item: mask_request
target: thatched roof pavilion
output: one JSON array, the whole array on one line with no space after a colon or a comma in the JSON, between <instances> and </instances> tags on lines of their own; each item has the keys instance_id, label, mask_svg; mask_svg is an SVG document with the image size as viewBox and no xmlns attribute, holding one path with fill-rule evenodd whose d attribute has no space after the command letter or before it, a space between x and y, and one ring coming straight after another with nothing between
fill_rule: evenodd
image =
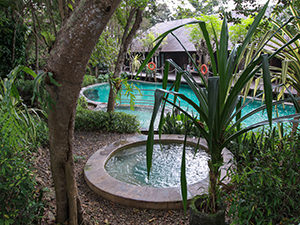
<instances>
[{"instance_id":1,"label":"thatched roof pavilion","mask_svg":"<svg viewBox=\"0 0 300 225\"><path fill-rule=\"evenodd\" d=\"M183 48L173 35L169 34L165 42L158 50L158 56L154 60L158 67L158 69L162 67L165 60L171 57L179 66L184 67L189 63L187 55ZM191 18L183 19L159 23L150 28L147 33L138 37L133 41L131 48L131 52L135 52L146 53L149 51L143 44L141 40L146 37L148 33L153 33L156 37L171 29L181 25L196 20ZM185 26L178 29L173 32L183 45L191 54L196 53L195 45L190 41L190 32L191 28Z\"/></svg>"},{"instance_id":2,"label":"thatched roof pavilion","mask_svg":"<svg viewBox=\"0 0 300 225\"><path fill-rule=\"evenodd\" d=\"M183 19L170 21L159 23L155 25L148 30L146 34L151 32L157 36L171 29L186 23L193 21L195 21L195 19L189 18L187 19ZM193 43L190 40L190 28L186 26L185 26L178 29L173 32L182 43L188 51L195 52L196 50ZM178 42L173 35L169 34L167 37L166 43L161 47L160 52L184 52L184 50L180 44ZM142 35L134 40L131 49L134 52L141 52L145 51L144 46L143 46L141 41L145 36L146 35Z\"/></svg>"}]
</instances>

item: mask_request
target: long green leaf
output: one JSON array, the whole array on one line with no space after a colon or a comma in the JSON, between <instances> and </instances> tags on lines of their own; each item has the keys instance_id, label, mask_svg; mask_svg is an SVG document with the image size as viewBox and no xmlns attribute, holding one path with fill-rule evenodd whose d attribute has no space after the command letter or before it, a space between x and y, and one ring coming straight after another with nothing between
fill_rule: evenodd
<instances>
[{"instance_id":1,"label":"long green leaf","mask_svg":"<svg viewBox=\"0 0 300 225\"><path fill-rule=\"evenodd\" d=\"M238 120L233 124L232 125L228 131L230 134L233 131L234 127L235 127L243 121L250 117L251 116L256 114L257 113L266 109L266 105L265 104L261 106L254 109L250 112L244 115ZM292 101L292 98L288 98L288 99L276 101L272 102L272 106L274 106L282 104L289 101ZM244 106L243 104L242 109ZM299 97L298 99L300 99Z\"/></svg>"},{"instance_id":2,"label":"long green leaf","mask_svg":"<svg viewBox=\"0 0 300 225\"><path fill-rule=\"evenodd\" d=\"M23 67L22 70L33 77L34 78L38 77L37 76L37 74L31 69L27 67Z\"/></svg>"},{"instance_id":3,"label":"long green leaf","mask_svg":"<svg viewBox=\"0 0 300 225\"><path fill-rule=\"evenodd\" d=\"M162 86L163 89L166 89L167 87L168 78L170 66L170 62L168 61L165 62L163 77Z\"/></svg>"},{"instance_id":4,"label":"long green leaf","mask_svg":"<svg viewBox=\"0 0 300 225\"><path fill-rule=\"evenodd\" d=\"M218 106L219 86L219 77L209 77L208 80L208 120L207 124L209 129L210 136L210 140L208 144L210 145L212 144L212 140L215 134L213 131L217 132L216 129L213 129L216 123L218 123L217 119L218 117Z\"/></svg>"},{"instance_id":5,"label":"long green leaf","mask_svg":"<svg viewBox=\"0 0 300 225\"><path fill-rule=\"evenodd\" d=\"M186 71L182 70L173 60L169 59L168 61L177 71L182 73L182 75L190 88L191 88L196 97L201 105L201 107L204 107L204 109L203 111L207 112L207 98L202 90L194 79L191 74Z\"/></svg>"},{"instance_id":6,"label":"long green leaf","mask_svg":"<svg viewBox=\"0 0 300 225\"><path fill-rule=\"evenodd\" d=\"M212 65L213 74L216 75L217 75L217 65L214 57L214 53L210 40L208 32L206 28L206 26L205 22L200 22L199 25L206 43L206 46L208 50Z\"/></svg>"},{"instance_id":7,"label":"long green leaf","mask_svg":"<svg viewBox=\"0 0 300 225\"><path fill-rule=\"evenodd\" d=\"M155 101L153 109L153 111L150 123L147 141L146 150L147 171L148 178L149 178L152 165L153 146L154 142L154 124L157 114L159 110L164 93L156 90L155 93Z\"/></svg>"},{"instance_id":8,"label":"long green leaf","mask_svg":"<svg viewBox=\"0 0 300 225\"><path fill-rule=\"evenodd\" d=\"M262 9L255 18L249 29L245 38L240 49L240 52L244 52L243 51L248 45L251 40L252 37L255 32L256 31L259 24L264 15L266 10L268 7L269 1L267 1L267 2Z\"/></svg>"},{"instance_id":9,"label":"long green leaf","mask_svg":"<svg viewBox=\"0 0 300 225\"><path fill-rule=\"evenodd\" d=\"M181 164L181 178L180 176L181 184L181 192L183 203L184 212L186 212L187 208L187 188L186 171L186 153L187 135L188 129L186 129L186 131L184 139L183 148ZM186 126L188 126L187 124Z\"/></svg>"},{"instance_id":10,"label":"long green leaf","mask_svg":"<svg viewBox=\"0 0 300 225\"><path fill-rule=\"evenodd\" d=\"M269 123L270 128L272 129L272 87L270 73L269 68L268 55L264 54L263 53L262 58L263 77L264 85L265 99L267 112Z\"/></svg>"},{"instance_id":11,"label":"long green leaf","mask_svg":"<svg viewBox=\"0 0 300 225\"><path fill-rule=\"evenodd\" d=\"M226 83L227 78L226 75L226 67L228 52L228 39L229 39L227 22L226 16L223 21L221 32L220 41L220 48L218 52L218 71L220 78L220 93L226 93L227 91L227 87L228 87ZM221 96L219 97L225 98L225 95ZM221 99L220 102L223 102Z\"/></svg>"}]
</instances>

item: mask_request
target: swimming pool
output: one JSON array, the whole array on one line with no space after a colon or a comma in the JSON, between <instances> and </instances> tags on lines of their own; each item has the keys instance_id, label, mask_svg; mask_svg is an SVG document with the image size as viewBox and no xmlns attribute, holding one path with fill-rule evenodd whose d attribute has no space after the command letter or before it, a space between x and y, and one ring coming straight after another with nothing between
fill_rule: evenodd
<instances>
[{"instance_id":1,"label":"swimming pool","mask_svg":"<svg viewBox=\"0 0 300 225\"><path fill-rule=\"evenodd\" d=\"M152 113L152 106L154 102L154 90L162 87L162 83L140 82L134 81L135 85L141 90L139 92L136 88L133 92L136 96L135 103L136 106L134 111L130 110L129 103L129 98L122 93L121 100L117 101L122 107L116 107L116 111L120 111L135 115L140 120L142 129L147 129L149 126L150 120ZM109 91L109 83L102 83L104 84L93 85L87 88L82 91L83 95L90 100L97 103L107 103L108 99ZM295 108L291 105L278 105L278 116L276 110L273 110L273 117L275 117L293 114L295 113ZM267 115L266 111L262 111L246 119L243 123L246 125L254 124L261 121L267 120ZM195 102L198 103L198 100L188 85L182 84L179 92L182 93ZM254 100L254 101L247 105L242 111L242 115L246 114L258 107L261 106L261 101ZM180 106L185 107L189 110L189 104L182 100L180 102ZM168 84L168 88L170 88L171 84ZM159 123L156 121L156 125Z\"/></svg>"}]
</instances>

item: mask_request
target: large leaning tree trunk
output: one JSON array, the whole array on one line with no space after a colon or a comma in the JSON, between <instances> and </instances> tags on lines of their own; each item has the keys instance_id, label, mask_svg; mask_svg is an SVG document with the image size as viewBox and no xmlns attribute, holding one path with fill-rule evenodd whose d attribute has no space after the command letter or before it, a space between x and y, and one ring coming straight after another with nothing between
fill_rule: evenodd
<instances>
[{"instance_id":1,"label":"large leaning tree trunk","mask_svg":"<svg viewBox=\"0 0 300 225\"><path fill-rule=\"evenodd\" d=\"M121 0L81 0L79 4L59 32L55 43L47 63L45 70L52 73L54 78L60 85L57 86L46 80L47 88L54 103L50 109L48 117L51 169L55 187L56 201L56 219L58 223L78 224L82 222L82 215L80 203L78 196L75 178L73 156L72 152L73 148L73 139L74 121L77 101L87 63L94 47L100 35L120 1Z\"/></svg>"},{"instance_id":2,"label":"large leaning tree trunk","mask_svg":"<svg viewBox=\"0 0 300 225\"><path fill-rule=\"evenodd\" d=\"M116 60L114 73L112 77L112 79L110 79L110 89L107 108L107 111L110 112L114 111L115 102L117 91L118 91L120 87L117 87L122 84L116 83L115 84L114 79L120 77L120 75L121 69L124 63L126 55L128 48L132 41L136 33L140 26L142 21L142 17L143 9L139 8L132 8L132 9L129 14L122 38L119 52L117 60ZM131 25L133 19L135 14L135 18L134 25L133 23L131 30L130 27L130 23Z\"/></svg>"}]
</instances>

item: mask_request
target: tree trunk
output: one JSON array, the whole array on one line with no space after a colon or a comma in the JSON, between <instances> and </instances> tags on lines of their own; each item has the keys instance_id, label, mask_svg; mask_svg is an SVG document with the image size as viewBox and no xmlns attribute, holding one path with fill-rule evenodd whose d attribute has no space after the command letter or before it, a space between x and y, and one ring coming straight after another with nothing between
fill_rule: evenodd
<instances>
[{"instance_id":1,"label":"tree trunk","mask_svg":"<svg viewBox=\"0 0 300 225\"><path fill-rule=\"evenodd\" d=\"M131 10L131 11L125 27L120 49L117 60L115 66L114 74L113 75L113 79L120 77L120 72L125 60L125 58L128 48L134 37L141 24L142 20L142 16L143 10L139 8L135 8ZM114 110L116 95L117 94L114 87L114 82L110 81L110 89L107 108L107 111L110 112L114 111ZM129 33L128 34L130 24L131 24L134 14L135 12L135 21Z\"/></svg>"},{"instance_id":2,"label":"tree trunk","mask_svg":"<svg viewBox=\"0 0 300 225\"><path fill-rule=\"evenodd\" d=\"M52 5L50 1L51 0L46 0L46 4L48 9L49 17L52 25L53 31L55 36L57 36L57 33L56 26L52 10Z\"/></svg>"},{"instance_id":3,"label":"tree trunk","mask_svg":"<svg viewBox=\"0 0 300 225\"><path fill-rule=\"evenodd\" d=\"M73 135L76 106L86 65L89 59L93 49L97 42L100 35L121 0L82 0L59 32L47 63L46 72L51 72L55 80L61 85L57 86L53 85L46 77L47 88L52 99L55 103L51 105L48 117L51 169L54 182L56 198L56 217L57 223L65 223L66 221L70 224L77 224L82 222L82 213L77 191L77 187L75 178L73 156L72 149Z\"/></svg>"},{"instance_id":4,"label":"tree trunk","mask_svg":"<svg viewBox=\"0 0 300 225\"><path fill-rule=\"evenodd\" d=\"M38 43L38 37L36 23L34 9L33 5L31 3L32 9L31 8L33 23L33 28L35 35L35 71L36 75L38 73L39 65L39 61L38 46L39 48Z\"/></svg>"},{"instance_id":5,"label":"tree trunk","mask_svg":"<svg viewBox=\"0 0 300 225\"><path fill-rule=\"evenodd\" d=\"M208 189L209 199L209 207L212 213L216 213L217 209L217 198L219 191L219 187L218 182L220 178L220 166L223 165L222 151L217 144L216 145L217 141L218 140L214 139L210 141L209 140L209 144L210 160L208 161L209 171L209 185Z\"/></svg>"}]
</instances>

